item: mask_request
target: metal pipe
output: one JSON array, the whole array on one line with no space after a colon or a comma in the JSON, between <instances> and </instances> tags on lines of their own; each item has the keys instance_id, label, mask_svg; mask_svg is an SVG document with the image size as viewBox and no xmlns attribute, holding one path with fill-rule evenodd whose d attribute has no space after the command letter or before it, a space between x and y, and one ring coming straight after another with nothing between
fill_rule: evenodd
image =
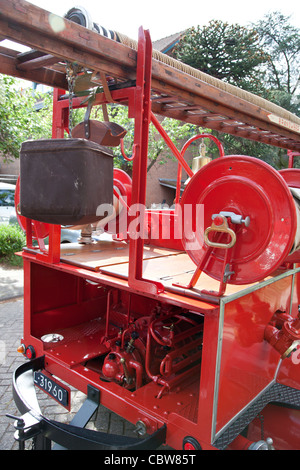
<instances>
[{"instance_id":1,"label":"metal pipe","mask_svg":"<svg viewBox=\"0 0 300 470\"><path fill-rule=\"evenodd\" d=\"M165 141L174 155L180 163L188 175L188 176L192 177L193 173L189 166L182 156L181 154L167 134L159 122L155 115L151 112L151 120L154 125Z\"/></svg>"}]
</instances>

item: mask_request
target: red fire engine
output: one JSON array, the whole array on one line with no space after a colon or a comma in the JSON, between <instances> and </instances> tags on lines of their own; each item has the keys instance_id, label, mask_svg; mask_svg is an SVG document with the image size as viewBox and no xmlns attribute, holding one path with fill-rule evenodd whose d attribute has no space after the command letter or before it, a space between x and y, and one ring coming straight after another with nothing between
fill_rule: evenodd
<instances>
[{"instance_id":1,"label":"red fire engine","mask_svg":"<svg viewBox=\"0 0 300 470\"><path fill-rule=\"evenodd\" d=\"M15 420L16 436L22 449L27 439L35 439L37 448L49 449L52 442L66 449L154 449L164 444L176 450L251 449L300 449L300 337L299 210L300 170L293 169L293 159L300 154L300 119L275 105L192 69L153 51L149 33L141 27L136 45L116 32L106 38L83 9L72 9L64 19L21 0L0 0L1 36L30 47L30 52L20 53L0 46L0 72L54 87L52 140L24 141L20 154L20 176L16 193L16 206L20 224L26 232L27 243L22 253L24 265L24 332L19 350L28 358L15 372L13 380L14 399L22 416ZM287 149L290 159L289 168L278 171L259 159L243 155L225 155L222 144L212 135L207 136L218 146L219 157L211 161L199 159L198 171L191 170L184 157L189 144L208 135L195 135L179 151L159 123L158 116L166 116L247 139ZM145 209L149 125L152 121L178 162L178 172L175 209L155 210ZM132 177L113 167L113 146L121 145L126 130L107 120L102 123L90 119L90 106L75 94L76 80L83 77L91 81L84 88L98 87L93 104L104 106L110 103L126 106L135 126L132 162ZM70 386L86 394L86 401L70 424L61 423L42 416L35 394L35 384L46 391L62 405L70 409ZM137 426L140 436L136 439L97 432L84 427L100 403ZM77 244L60 245L60 226L81 228L82 236ZM87 106L85 121L71 130L69 123L72 109ZM111 237L91 244L91 232L98 225ZM182 192L181 183L182 170L186 171L189 181Z\"/></svg>"}]
</instances>

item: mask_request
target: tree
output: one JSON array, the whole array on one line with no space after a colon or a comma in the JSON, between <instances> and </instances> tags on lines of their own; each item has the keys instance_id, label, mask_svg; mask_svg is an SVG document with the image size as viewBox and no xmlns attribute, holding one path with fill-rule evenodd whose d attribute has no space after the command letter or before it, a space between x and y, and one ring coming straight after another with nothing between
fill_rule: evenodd
<instances>
[{"instance_id":1,"label":"tree","mask_svg":"<svg viewBox=\"0 0 300 470\"><path fill-rule=\"evenodd\" d=\"M7 160L19 157L19 153L22 142L31 138L35 139L42 138L51 137L51 108L52 98L47 94L39 95L33 94L31 88L23 89L21 87L20 81L12 77L4 75L0 75L0 154ZM43 108L38 112L35 106L38 99L43 99Z\"/></svg>"},{"instance_id":2,"label":"tree","mask_svg":"<svg viewBox=\"0 0 300 470\"><path fill-rule=\"evenodd\" d=\"M300 106L299 85L299 51L300 47L299 30L289 24L289 19L277 12L267 15L264 19L248 28L217 21L212 21L206 26L189 29L179 43L175 51L176 58L215 77L261 96L298 115ZM218 133L217 131L210 131L222 141L227 154L243 154L255 156L260 158L279 169L287 166L286 150Z\"/></svg>"},{"instance_id":3,"label":"tree","mask_svg":"<svg viewBox=\"0 0 300 470\"><path fill-rule=\"evenodd\" d=\"M269 58L264 65L264 83L267 90L266 97L270 100L283 107L300 116L300 75L299 71L300 67L300 29L290 24L290 18L283 15L279 12L276 12L268 14L254 26L256 29L260 39L260 43Z\"/></svg>"},{"instance_id":4,"label":"tree","mask_svg":"<svg viewBox=\"0 0 300 470\"><path fill-rule=\"evenodd\" d=\"M167 158L176 160L172 153L168 148L166 144L152 123L149 127L148 156L148 161L147 172L151 169L153 165L158 164L163 165L166 161ZM170 118L165 117L162 121L161 124L174 144L179 147L179 145L182 140L186 140L198 132L198 127L188 123L182 123ZM127 118L127 109L121 106L119 106L113 110L113 119L119 124L126 128L127 133L124 139L124 145L131 157L134 138L134 123ZM125 162L119 147L115 149L116 165L119 165L124 168L124 162L125 164L125 170L132 165Z\"/></svg>"},{"instance_id":5,"label":"tree","mask_svg":"<svg viewBox=\"0 0 300 470\"><path fill-rule=\"evenodd\" d=\"M236 24L232 25L221 21L211 20L208 25L201 27L199 26L188 29L175 48L174 55L177 59L191 66L217 78L245 89L250 90L257 89L261 81L259 75L259 66L267 60L267 56L264 52L260 45L258 33L253 29L249 29Z\"/></svg>"}]
</instances>

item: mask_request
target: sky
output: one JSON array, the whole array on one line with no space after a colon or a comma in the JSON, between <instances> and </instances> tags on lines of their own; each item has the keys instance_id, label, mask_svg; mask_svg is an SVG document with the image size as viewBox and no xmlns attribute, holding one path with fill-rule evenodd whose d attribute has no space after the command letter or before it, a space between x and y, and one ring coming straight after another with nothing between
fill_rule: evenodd
<instances>
[{"instance_id":1,"label":"sky","mask_svg":"<svg viewBox=\"0 0 300 470\"><path fill-rule=\"evenodd\" d=\"M252 0L246 3L239 0L216 0L212 1L190 0L150 0L146 1L140 0L114 0L108 1L92 0L39 0L32 0L29 2L63 17L69 9L75 6L83 5L90 14L92 21L108 29L114 30L128 36L132 39L137 39L139 26L149 30L153 41L160 39L194 26L207 24L211 20L220 20L232 24L237 23L242 26L246 26L263 18L264 15L270 12L279 11L286 16L291 16L290 23L298 27L300 23L300 2L296 0Z\"/></svg>"}]
</instances>

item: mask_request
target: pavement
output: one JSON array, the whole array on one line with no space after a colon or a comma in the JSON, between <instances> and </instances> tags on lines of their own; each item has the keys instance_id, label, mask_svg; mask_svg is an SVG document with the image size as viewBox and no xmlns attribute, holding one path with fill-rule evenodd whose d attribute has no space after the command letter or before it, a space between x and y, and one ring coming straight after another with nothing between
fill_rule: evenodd
<instances>
[{"instance_id":1,"label":"pavement","mask_svg":"<svg viewBox=\"0 0 300 470\"><path fill-rule=\"evenodd\" d=\"M23 296L23 268L9 268L5 266L0 265L0 302L6 300L15 298Z\"/></svg>"},{"instance_id":2,"label":"pavement","mask_svg":"<svg viewBox=\"0 0 300 470\"><path fill-rule=\"evenodd\" d=\"M23 356L16 352L22 336L23 327L22 320L23 302L23 298L16 298L8 301L4 301L0 302L0 450L13 450L18 448L17 444L14 440L14 432L13 421L6 417L6 413L16 415L20 415L14 403L12 392L12 381L13 371L24 362ZM2 286L1 293L4 294Z\"/></svg>"}]
</instances>

